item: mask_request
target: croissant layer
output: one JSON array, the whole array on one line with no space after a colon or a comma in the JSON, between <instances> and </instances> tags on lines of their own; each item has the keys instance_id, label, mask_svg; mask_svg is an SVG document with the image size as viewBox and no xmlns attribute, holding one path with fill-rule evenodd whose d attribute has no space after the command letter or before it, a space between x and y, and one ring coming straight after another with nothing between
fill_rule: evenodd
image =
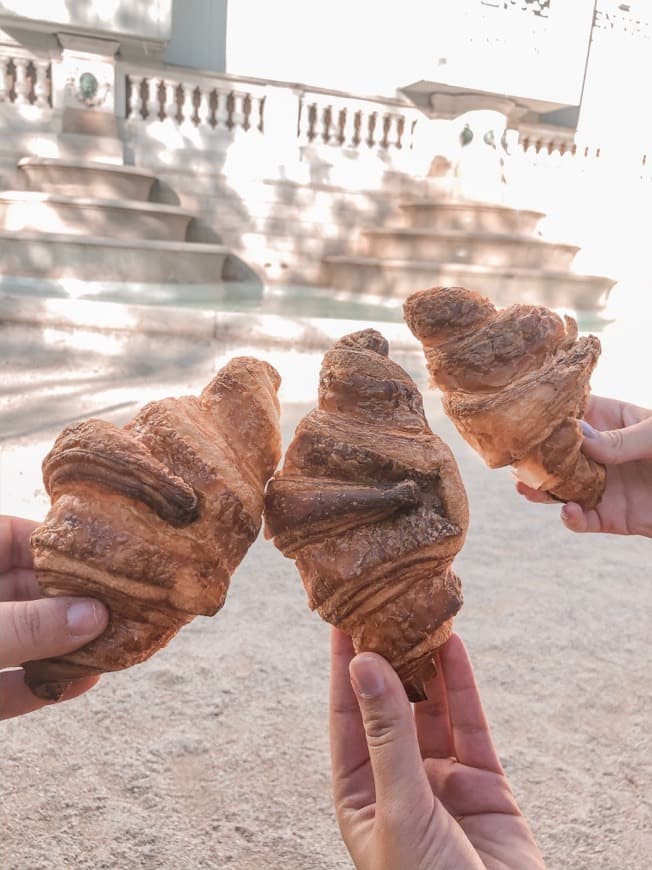
<instances>
[{"instance_id":1,"label":"croissant layer","mask_svg":"<svg viewBox=\"0 0 652 870\"><path fill-rule=\"evenodd\" d=\"M55 698L73 678L126 668L148 658L196 615L213 615L223 606L232 574L260 530L265 484L278 464L281 448L277 391L281 379L270 365L250 357L232 359L197 397L168 398L147 405L122 429L100 420L89 420L64 430L43 462L44 483L53 503L44 523L35 529L31 544L38 583L44 596L88 596L101 600L111 613L108 627L100 637L77 651L58 658L29 662L25 666L26 682L37 695Z\"/></svg>"},{"instance_id":2,"label":"croissant layer","mask_svg":"<svg viewBox=\"0 0 652 870\"><path fill-rule=\"evenodd\" d=\"M414 293L403 305L406 323L422 343L433 384L442 390L444 409L461 434L492 468L512 465L520 479L533 488L542 490L563 501L576 501L586 508L596 507L605 488L605 467L585 457L580 450L582 436L578 421L584 414L590 394L589 380L600 354L600 341L594 336L579 337L575 320L568 316L563 319L544 306L516 305L498 311L486 297L460 287L439 287Z\"/></svg>"},{"instance_id":3,"label":"croissant layer","mask_svg":"<svg viewBox=\"0 0 652 870\"><path fill-rule=\"evenodd\" d=\"M425 697L424 683L434 674L433 654L452 632L452 618L462 605L461 584L450 565L462 545L468 525L468 506L464 487L450 449L428 428L419 391L405 371L389 359L387 341L373 329L343 337L325 356L320 374L318 407L301 421L286 454L282 470L268 483L265 499L265 533L285 555L295 560L306 590L310 607L352 637L356 651L373 650L388 658L413 700Z\"/></svg>"}]
</instances>

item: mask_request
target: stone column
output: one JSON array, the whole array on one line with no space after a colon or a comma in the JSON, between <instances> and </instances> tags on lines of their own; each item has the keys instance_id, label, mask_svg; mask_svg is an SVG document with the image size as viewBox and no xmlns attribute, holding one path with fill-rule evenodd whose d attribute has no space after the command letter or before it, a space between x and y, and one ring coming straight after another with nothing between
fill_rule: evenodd
<instances>
[{"instance_id":1,"label":"stone column","mask_svg":"<svg viewBox=\"0 0 652 870\"><path fill-rule=\"evenodd\" d=\"M124 88L117 85L115 56L120 46L116 41L88 37L75 34L59 33L58 38L62 48L61 61L53 65L52 83L54 104L62 110L62 130L60 138L60 148L62 156L66 157L115 163L123 163L123 146L117 117L124 117Z\"/></svg>"},{"instance_id":2,"label":"stone column","mask_svg":"<svg viewBox=\"0 0 652 870\"><path fill-rule=\"evenodd\" d=\"M512 100L498 96L476 93L435 93L431 98L432 109L438 119L448 118L449 128L448 140L455 143L451 148L452 175L454 179L451 192L454 198L494 202L502 202L505 194L504 164L506 155L505 146L508 136L506 132L510 124L514 123L527 111Z\"/></svg>"}]
</instances>

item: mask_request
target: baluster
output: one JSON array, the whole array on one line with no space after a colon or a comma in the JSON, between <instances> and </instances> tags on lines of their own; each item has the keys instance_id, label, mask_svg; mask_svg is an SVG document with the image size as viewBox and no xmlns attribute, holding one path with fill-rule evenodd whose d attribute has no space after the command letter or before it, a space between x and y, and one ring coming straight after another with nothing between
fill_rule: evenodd
<instances>
[{"instance_id":1,"label":"baluster","mask_svg":"<svg viewBox=\"0 0 652 870\"><path fill-rule=\"evenodd\" d=\"M405 116L401 115L397 115L395 118L395 123L396 133L394 145L400 151L403 147L403 136L405 131L406 121Z\"/></svg>"},{"instance_id":2,"label":"baluster","mask_svg":"<svg viewBox=\"0 0 652 870\"><path fill-rule=\"evenodd\" d=\"M128 76L129 89L128 108L128 117L134 120L141 120L143 116L142 109L142 89L145 78L138 76Z\"/></svg>"},{"instance_id":3,"label":"baluster","mask_svg":"<svg viewBox=\"0 0 652 870\"><path fill-rule=\"evenodd\" d=\"M233 91L233 107L231 121L232 128L237 128L242 129L244 125L244 104L245 94Z\"/></svg>"},{"instance_id":4,"label":"baluster","mask_svg":"<svg viewBox=\"0 0 652 870\"><path fill-rule=\"evenodd\" d=\"M259 97L254 99L254 104L256 107L256 116L252 120L252 124L255 120L255 127L260 133L264 133L264 123L265 97Z\"/></svg>"},{"instance_id":5,"label":"baluster","mask_svg":"<svg viewBox=\"0 0 652 870\"><path fill-rule=\"evenodd\" d=\"M301 98L300 103L297 134L298 140L301 145L309 143L311 140L310 136L311 126L311 106L305 99Z\"/></svg>"},{"instance_id":6,"label":"baluster","mask_svg":"<svg viewBox=\"0 0 652 870\"><path fill-rule=\"evenodd\" d=\"M345 119L342 131L343 138L342 145L343 148L355 148L360 141L356 141L356 113L352 105L349 105L344 108L345 114Z\"/></svg>"},{"instance_id":7,"label":"baluster","mask_svg":"<svg viewBox=\"0 0 652 870\"><path fill-rule=\"evenodd\" d=\"M8 74L7 70L8 66L8 59L3 57L0 60L0 102L7 102L10 100L9 93L9 89Z\"/></svg>"},{"instance_id":8,"label":"baluster","mask_svg":"<svg viewBox=\"0 0 652 870\"><path fill-rule=\"evenodd\" d=\"M199 92L199 102L197 108L197 112L198 124L202 126L210 126L212 112L210 102L210 90L205 87L200 87Z\"/></svg>"},{"instance_id":9,"label":"baluster","mask_svg":"<svg viewBox=\"0 0 652 870\"><path fill-rule=\"evenodd\" d=\"M377 121L378 117L376 112L371 112L367 117L367 121L366 125L367 131L367 136L366 143L370 149L376 144L375 133Z\"/></svg>"},{"instance_id":10,"label":"baluster","mask_svg":"<svg viewBox=\"0 0 652 870\"><path fill-rule=\"evenodd\" d=\"M163 83L164 89L164 100L165 100L162 114L166 118L176 122L179 110L177 99L177 83L169 80Z\"/></svg>"},{"instance_id":11,"label":"baluster","mask_svg":"<svg viewBox=\"0 0 652 870\"><path fill-rule=\"evenodd\" d=\"M160 110L158 90L159 81L154 78L149 78L145 80L143 101L143 106L146 119L152 121L158 119Z\"/></svg>"},{"instance_id":12,"label":"baluster","mask_svg":"<svg viewBox=\"0 0 652 870\"><path fill-rule=\"evenodd\" d=\"M18 105L30 105L31 80L27 78L27 66L28 62L22 58L18 58L14 60L15 78L14 82L15 102Z\"/></svg>"},{"instance_id":13,"label":"baluster","mask_svg":"<svg viewBox=\"0 0 652 870\"><path fill-rule=\"evenodd\" d=\"M35 75L34 90L35 104L41 108L48 108L51 104L51 81L49 75L50 65L49 61L43 60L34 60Z\"/></svg>"},{"instance_id":14,"label":"baluster","mask_svg":"<svg viewBox=\"0 0 652 870\"><path fill-rule=\"evenodd\" d=\"M181 124L194 123L195 108L194 103L194 93L195 89L193 85L184 82L182 86L183 92L181 110Z\"/></svg>"},{"instance_id":15,"label":"baluster","mask_svg":"<svg viewBox=\"0 0 652 870\"><path fill-rule=\"evenodd\" d=\"M229 111L229 95L226 91L216 90L217 104L215 112L215 118L216 126L224 127L228 126L230 112Z\"/></svg>"},{"instance_id":16,"label":"baluster","mask_svg":"<svg viewBox=\"0 0 652 870\"><path fill-rule=\"evenodd\" d=\"M380 147L385 150L388 150L391 144L389 139L390 131L394 121L394 115L388 113L383 116L382 130L383 134L380 143Z\"/></svg>"},{"instance_id":17,"label":"baluster","mask_svg":"<svg viewBox=\"0 0 652 870\"><path fill-rule=\"evenodd\" d=\"M322 118L322 141L327 144L330 142L332 134L331 128L333 124L333 111L331 105L327 105L323 110L321 118Z\"/></svg>"},{"instance_id":18,"label":"baluster","mask_svg":"<svg viewBox=\"0 0 652 870\"><path fill-rule=\"evenodd\" d=\"M248 131L252 126L251 122L252 106L253 103L251 95L248 93L243 96L242 105L243 120L242 123L243 130Z\"/></svg>"}]
</instances>

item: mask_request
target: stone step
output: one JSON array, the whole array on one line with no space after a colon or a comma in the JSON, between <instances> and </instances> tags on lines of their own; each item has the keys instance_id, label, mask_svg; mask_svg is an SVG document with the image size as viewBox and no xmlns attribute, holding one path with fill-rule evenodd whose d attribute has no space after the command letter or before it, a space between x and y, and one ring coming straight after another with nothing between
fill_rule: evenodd
<instances>
[{"instance_id":1,"label":"stone step","mask_svg":"<svg viewBox=\"0 0 652 870\"><path fill-rule=\"evenodd\" d=\"M0 259L4 274L22 276L82 280L204 284L220 281L229 249L221 245L132 239L126 240L101 237L65 235L54 233L36 233L0 231Z\"/></svg>"},{"instance_id":2,"label":"stone step","mask_svg":"<svg viewBox=\"0 0 652 870\"><path fill-rule=\"evenodd\" d=\"M549 242L535 237L503 233L490 233L404 228L375 230L363 230L360 236L359 253L364 256L403 260L425 260L446 263L464 263L500 267L539 268L553 270L563 270L569 267L579 247L562 243Z\"/></svg>"},{"instance_id":3,"label":"stone step","mask_svg":"<svg viewBox=\"0 0 652 870\"><path fill-rule=\"evenodd\" d=\"M399 207L403 214L406 225L415 228L427 228L433 230L454 230L474 232L534 234L538 224L545 215L539 211L517 209L501 204L468 201L452 202L424 198L400 203Z\"/></svg>"},{"instance_id":4,"label":"stone step","mask_svg":"<svg viewBox=\"0 0 652 870\"><path fill-rule=\"evenodd\" d=\"M8 231L28 231L116 238L184 241L193 215L177 207L149 202L110 200L87 197L64 196L33 191L0 191L0 229Z\"/></svg>"},{"instance_id":5,"label":"stone step","mask_svg":"<svg viewBox=\"0 0 652 870\"><path fill-rule=\"evenodd\" d=\"M330 256L323 259L322 282L335 288L379 295L406 297L415 291L434 286L463 286L487 295L500 307L516 303L541 304L555 308L594 311L600 308L615 281L607 277L580 275L568 272L559 272L520 268L504 268L467 264L341 256Z\"/></svg>"},{"instance_id":6,"label":"stone step","mask_svg":"<svg viewBox=\"0 0 652 870\"><path fill-rule=\"evenodd\" d=\"M157 176L145 169L107 163L67 160L53 158L29 157L18 162L18 174L24 176L24 189L70 196L76 196L115 200L130 200L147 201Z\"/></svg>"}]
</instances>

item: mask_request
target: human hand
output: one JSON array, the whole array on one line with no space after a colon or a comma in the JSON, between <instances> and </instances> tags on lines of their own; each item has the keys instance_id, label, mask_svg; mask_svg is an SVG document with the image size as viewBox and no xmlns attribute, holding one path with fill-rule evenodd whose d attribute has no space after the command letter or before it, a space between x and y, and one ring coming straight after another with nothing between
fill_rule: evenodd
<instances>
[{"instance_id":1,"label":"human hand","mask_svg":"<svg viewBox=\"0 0 652 870\"><path fill-rule=\"evenodd\" d=\"M369 652L354 656L350 637L333 628L330 703L331 758L335 805L340 829L357 870L541 870L545 866L527 824L516 803L494 748L468 655L460 638L454 634L438 653L438 674L427 688L428 700L414 705L414 714L397 674L381 656Z\"/></svg>"},{"instance_id":2,"label":"human hand","mask_svg":"<svg viewBox=\"0 0 652 870\"><path fill-rule=\"evenodd\" d=\"M27 661L65 654L87 644L106 628L108 617L106 609L100 602L88 599L64 597L58 598L40 598L32 563L29 540L36 523L28 520L0 516L0 720L25 714L45 706L48 702L37 698L24 683L23 669L14 669ZM60 700L68 700L82 694L97 682L98 676L76 679L67 687Z\"/></svg>"},{"instance_id":3,"label":"human hand","mask_svg":"<svg viewBox=\"0 0 652 870\"><path fill-rule=\"evenodd\" d=\"M586 455L606 465L607 469L606 485L603 497L595 509L585 511L572 501L564 505L560 516L568 529L575 532L601 532L626 535L641 535L652 537L652 410L612 399L591 396L583 423L584 437L581 449ZM531 502L550 503L554 501L547 494L530 488L517 481L516 490Z\"/></svg>"}]
</instances>

